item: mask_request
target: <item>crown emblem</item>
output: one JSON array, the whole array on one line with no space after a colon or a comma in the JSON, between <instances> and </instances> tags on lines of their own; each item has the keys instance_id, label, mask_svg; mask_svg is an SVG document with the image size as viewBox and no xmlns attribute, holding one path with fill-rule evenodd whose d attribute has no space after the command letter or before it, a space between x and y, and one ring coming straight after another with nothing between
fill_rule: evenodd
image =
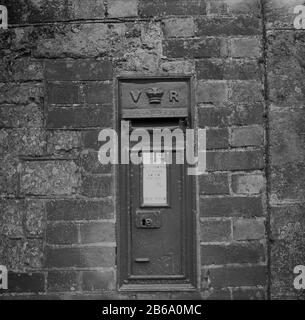
<instances>
[{"instance_id":1,"label":"crown emblem","mask_svg":"<svg viewBox=\"0 0 305 320\"><path fill-rule=\"evenodd\" d=\"M158 88L149 88L146 93L150 104L160 104L163 96L164 94L165 93Z\"/></svg>"}]
</instances>

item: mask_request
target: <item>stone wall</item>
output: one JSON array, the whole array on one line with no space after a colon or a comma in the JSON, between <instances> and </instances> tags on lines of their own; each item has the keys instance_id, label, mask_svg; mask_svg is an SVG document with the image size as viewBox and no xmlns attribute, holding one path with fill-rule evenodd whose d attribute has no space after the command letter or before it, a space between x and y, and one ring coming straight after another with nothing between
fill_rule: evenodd
<instances>
[{"instance_id":1,"label":"stone wall","mask_svg":"<svg viewBox=\"0 0 305 320\"><path fill-rule=\"evenodd\" d=\"M293 272L294 267L298 265L304 265L305 260L304 233L305 229L304 218L304 190L305 186L304 171L304 153L305 147L304 123L305 71L304 67L305 51L305 30L294 30L293 23L296 16L293 12L294 6L304 4L304 1L273 1L267 2L266 10L267 72L268 91L269 121L270 139L269 143L270 167L270 209L271 277L270 281L271 287L271 297L275 299L289 299L304 298L304 290L300 291L295 290L293 286L294 277Z\"/></svg>"},{"instance_id":2,"label":"stone wall","mask_svg":"<svg viewBox=\"0 0 305 320\"><path fill-rule=\"evenodd\" d=\"M292 289L294 265L304 263L302 195L304 191L302 118L303 88L303 31L291 31L293 15L289 13L295 4L284 0L66 0L48 1L2 0L9 10L9 30L0 30L0 162L0 207L0 262L9 268L9 292L2 293L2 297L57 298L152 298L255 299L291 297L299 294ZM121 293L116 290L116 225L114 167L100 165L97 158L98 143L97 138L99 130L115 126L115 78L123 74L192 74L195 80L196 110L196 127L207 128L208 174L200 177L198 195L198 239L200 243L200 286L196 293Z\"/></svg>"}]
</instances>

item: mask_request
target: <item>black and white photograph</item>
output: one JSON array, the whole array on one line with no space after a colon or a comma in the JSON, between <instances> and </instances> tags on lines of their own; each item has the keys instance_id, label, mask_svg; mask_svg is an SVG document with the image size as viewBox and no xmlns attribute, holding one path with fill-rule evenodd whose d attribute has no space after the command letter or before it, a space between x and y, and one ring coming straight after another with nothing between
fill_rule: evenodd
<instances>
[{"instance_id":1,"label":"black and white photograph","mask_svg":"<svg viewBox=\"0 0 305 320\"><path fill-rule=\"evenodd\" d=\"M221 301L234 300L305 300L305 0L0 0L0 311L6 300L77 300L81 310L81 300L94 301L98 314L85 316L88 320L103 319L119 316L129 319L138 316L195 316L209 320L211 309L221 309ZM253 313L260 309L252 304ZM228 314L238 309L237 304Z\"/></svg>"}]
</instances>

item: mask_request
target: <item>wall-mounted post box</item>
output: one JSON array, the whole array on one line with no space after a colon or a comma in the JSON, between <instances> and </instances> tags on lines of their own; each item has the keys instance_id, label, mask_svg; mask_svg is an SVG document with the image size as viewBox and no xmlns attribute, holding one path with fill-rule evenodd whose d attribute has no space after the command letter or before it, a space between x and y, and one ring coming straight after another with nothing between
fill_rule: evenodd
<instances>
[{"instance_id":1,"label":"wall-mounted post box","mask_svg":"<svg viewBox=\"0 0 305 320\"><path fill-rule=\"evenodd\" d=\"M128 150L130 158L130 163L120 164L117 174L117 196L119 201L118 212L118 233L119 237L118 252L118 274L120 290L141 291L192 290L196 289L196 213L195 206L196 184L193 176L187 175L187 165L185 161L181 161L185 155L181 144L174 139L171 149L163 143L157 150L153 148L154 130L168 129L173 133L175 129L179 129L180 136L184 142L186 129L192 127L192 82L190 77L177 77L146 77L142 78L126 77L118 78L118 128L122 129L121 122L127 124L130 136L134 130L145 130L151 139L141 150L133 149L135 142L131 142ZM142 163L132 163L133 153L142 159Z\"/></svg>"}]
</instances>

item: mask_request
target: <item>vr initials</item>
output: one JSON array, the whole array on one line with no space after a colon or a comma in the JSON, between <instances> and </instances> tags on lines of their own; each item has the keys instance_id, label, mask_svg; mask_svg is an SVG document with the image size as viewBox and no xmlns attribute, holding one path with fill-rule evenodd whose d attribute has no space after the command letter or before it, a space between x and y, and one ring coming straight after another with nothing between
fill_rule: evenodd
<instances>
[{"instance_id":1,"label":"vr initials","mask_svg":"<svg viewBox=\"0 0 305 320\"><path fill-rule=\"evenodd\" d=\"M130 91L130 95L134 103L138 103L141 97L143 92L141 91ZM171 90L169 92L169 101L172 102L179 102L179 93L177 91Z\"/></svg>"}]
</instances>

